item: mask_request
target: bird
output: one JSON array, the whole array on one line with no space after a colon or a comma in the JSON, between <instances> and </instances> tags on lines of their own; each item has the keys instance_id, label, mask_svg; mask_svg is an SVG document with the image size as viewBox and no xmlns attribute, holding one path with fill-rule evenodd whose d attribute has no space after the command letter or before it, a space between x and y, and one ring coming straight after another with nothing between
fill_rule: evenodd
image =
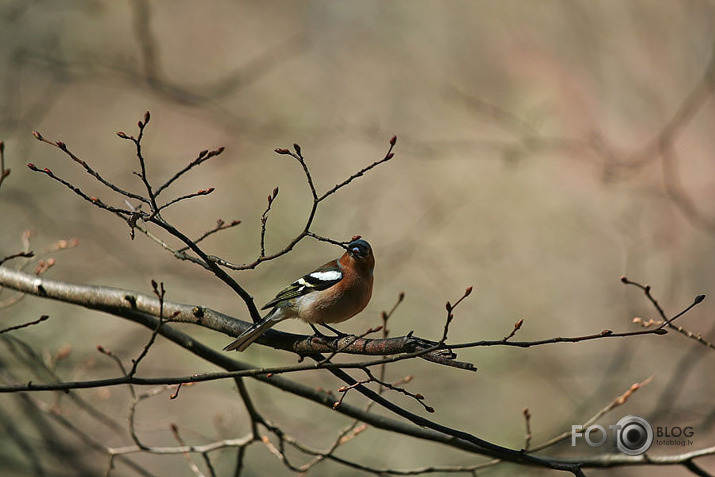
<instances>
[{"instance_id":1,"label":"bird","mask_svg":"<svg viewBox=\"0 0 715 477\"><path fill-rule=\"evenodd\" d=\"M292 318L298 318L308 323L318 336L320 334L314 325L319 324L324 326L339 335L344 335L328 325L346 321L362 311L370 301L372 294L375 259L370 244L356 235L347 246L346 251L342 256L323 265L293 282L280 292L261 309L271 309L262 320L254 324L223 349L226 351L243 351L271 327L284 320Z\"/></svg>"}]
</instances>

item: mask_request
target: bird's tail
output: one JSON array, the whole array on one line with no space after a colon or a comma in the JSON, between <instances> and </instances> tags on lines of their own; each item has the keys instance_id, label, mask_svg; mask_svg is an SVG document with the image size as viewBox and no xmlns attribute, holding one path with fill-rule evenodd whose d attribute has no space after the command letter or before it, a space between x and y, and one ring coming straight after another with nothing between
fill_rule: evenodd
<instances>
[{"instance_id":1,"label":"bird's tail","mask_svg":"<svg viewBox=\"0 0 715 477\"><path fill-rule=\"evenodd\" d=\"M270 313L260 321L249 328L240 335L231 343L222 350L229 351L236 350L240 352L245 350L250 344L260 337L263 333L282 320L276 318L274 313Z\"/></svg>"}]
</instances>

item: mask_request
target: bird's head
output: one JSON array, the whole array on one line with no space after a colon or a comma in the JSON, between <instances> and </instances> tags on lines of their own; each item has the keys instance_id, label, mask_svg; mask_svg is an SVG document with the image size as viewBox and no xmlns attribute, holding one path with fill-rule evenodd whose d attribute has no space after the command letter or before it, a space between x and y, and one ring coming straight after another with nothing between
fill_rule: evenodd
<instances>
[{"instance_id":1,"label":"bird's head","mask_svg":"<svg viewBox=\"0 0 715 477\"><path fill-rule=\"evenodd\" d=\"M353 239L347 246L347 250L346 254L355 261L356 264L368 268L371 272L374 267L375 262L371 246L368 242L358 237Z\"/></svg>"}]
</instances>

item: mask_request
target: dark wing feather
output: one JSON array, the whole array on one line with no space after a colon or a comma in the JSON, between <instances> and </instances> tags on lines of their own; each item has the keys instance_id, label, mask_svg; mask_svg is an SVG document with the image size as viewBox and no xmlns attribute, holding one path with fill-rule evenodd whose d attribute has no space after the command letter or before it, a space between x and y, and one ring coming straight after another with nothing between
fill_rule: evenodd
<instances>
[{"instance_id":1,"label":"dark wing feather","mask_svg":"<svg viewBox=\"0 0 715 477\"><path fill-rule=\"evenodd\" d=\"M287 287L277 294L275 298L268 302L262 309L272 308L285 301L293 299L307 294L316 291L324 290L333 286L342 280L343 276L342 272L336 260L334 260L293 282Z\"/></svg>"}]
</instances>

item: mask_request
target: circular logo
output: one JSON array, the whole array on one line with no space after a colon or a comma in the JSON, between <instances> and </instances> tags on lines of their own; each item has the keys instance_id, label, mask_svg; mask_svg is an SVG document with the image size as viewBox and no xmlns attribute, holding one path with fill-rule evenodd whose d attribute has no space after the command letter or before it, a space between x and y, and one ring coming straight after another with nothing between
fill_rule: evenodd
<instances>
[{"instance_id":1,"label":"circular logo","mask_svg":"<svg viewBox=\"0 0 715 477\"><path fill-rule=\"evenodd\" d=\"M638 416L626 416L618 421L616 433L617 448L623 453L628 455L635 456L645 453L651 446L653 441L654 435L652 427L646 419Z\"/></svg>"}]
</instances>

